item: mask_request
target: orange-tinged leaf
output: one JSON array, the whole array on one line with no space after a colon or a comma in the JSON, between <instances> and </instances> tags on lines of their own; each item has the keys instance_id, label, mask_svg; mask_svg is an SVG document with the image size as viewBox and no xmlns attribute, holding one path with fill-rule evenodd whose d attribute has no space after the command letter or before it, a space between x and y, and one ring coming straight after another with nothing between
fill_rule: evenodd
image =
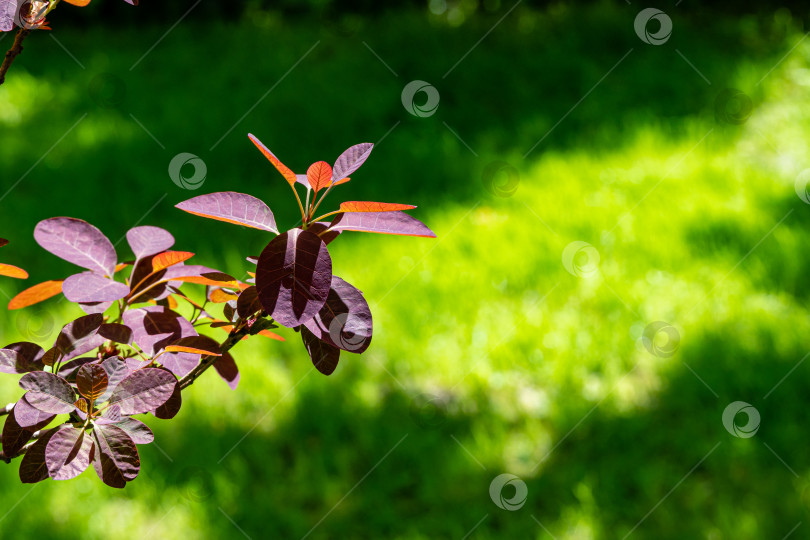
<instances>
[{"instance_id":1,"label":"orange-tinged leaf","mask_svg":"<svg viewBox=\"0 0 810 540\"><path fill-rule=\"evenodd\" d=\"M277 157L254 136L252 134L248 134L249 138L254 144L282 175L293 188L296 181L296 176L294 172L283 164Z\"/></svg>"},{"instance_id":2,"label":"orange-tinged leaf","mask_svg":"<svg viewBox=\"0 0 810 540\"><path fill-rule=\"evenodd\" d=\"M337 180L331 184L335 186L340 185L348 182L352 179L349 177L347 177L340 180Z\"/></svg>"},{"instance_id":3,"label":"orange-tinged leaf","mask_svg":"<svg viewBox=\"0 0 810 540\"><path fill-rule=\"evenodd\" d=\"M209 300L214 303L223 303L227 302L231 300L237 300L238 296L232 293L225 291L221 289L215 289L209 296Z\"/></svg>"},{"instance_id":4,"label":"orange-tinged leaf","mask_svg":"<svg viewBox=\"0 0 810 540\"><path fill-rule=\"evenodd\" d=\"M8 308L10 310L20 309L26 307L36 304L54 296L62 292L62 280L54 280L41 283L23 291L13 298L10 302Z\"/></svg>"},{"instance_id":5,"label":"orange-tinged leaf","mask_svg":"<svg viewBox=\"0 0 810 540\"><path fill-rule=\"evenodd\" d=\"M124 269L132 264L133 263L127 262L123 262L125 263L118 263L115 268L114 273L116 273Z\"/></svg>"},{"instance_id":6,"label":"orange-tinged leaf","mask_svg":"<svg viewBox=\"0 0 810 540\"><path fill-rule=\"evenodd\" d=\"M340 210L344 212L385 212L407 210L417 208L412 205L392 203L386 203L363 201L347 201L340 204Z\"/></svg>"},{"instance_id":7,"label":"orange-tinged leaf","mask_svg":"<svg viewBox=\"0 0 810 540\"><path fill-rule=\"evenodd\" d=\"M311 187L316 194L321 189L326 187L330 184L332 175L332 168L326 161L318 161L310 166L307 172L307 178Z\"/></svg>"},{"instance_id":8,"label":"orange-tinged leaf","mask_svg":"<svg viewBox=\"0 0 810 540\"><path fill-rule=\"evenodd\" d=\"M85 7L89 4L91 0L64 0L66 3L77 6L81 7Z\"/></svg>"},{"instance_id":9,"label":"orange-tinged leaf","mask_svg":"<svg viewBox=\"0 0 810 540\"><path fill-rule=\"evenodd\" d=\"M210 277L196 276L189 276L173 277L164 281L177 281L187 283L205 285L217 287L232 288L239 288L239 283L233 278L231 278L225 274L221 274L222 277L217 277L221 275L213 272Z\"/></svg>"},{"instance_id":10,"label":"orange-tinged leaf","mask_svg":"<svg viewBox=\"0 0 810 540\"><path fill-rule=\"evenodd\" d=\"M28 273L24 270L15 266L0 263L0 275L20 279L28 279Z\"/></svg>"},{"instance_id":11,"label":"orange-tinged leaf","mask_svg":"<svg viewBox=\"0 0 810 540\"><path fill-rule=\"evenodd\" d=\"M170 345L165 348L165 352L182 352L212 356L222 356L221 352L216 352L198 348L196 347L180 345Z\"/></svg>"},{"instance_id":12,"label":"orange-tinged leaf","mask_svg":"<svg viewBox=\"0 0 810 540\"><path fill-rule=\"evenodd\" d=\"M272 339L284 342L285 338L268 330L262 330L257 334Z\"/></svg>"},{"instance_id":13,"label":"orange-tinged leaf","mask_svg":"<svg viewBox=\"0 0 810 540\"><path fill-rule=\"evenodd\" d=\"M185 261L194 256L195 253L179 251L166 251L153 257L152 262L152 267L154 273Z\"/></svg>"},{"instance_id":14,"label":"orange-tinged leaf","mask_svg":"<svg viewBox=\"0 0 810 540\"><path fill-rule=\"evenodd\" d=\"M253 272L248 271L247 273L253 278L257 277L255 276L257 275Z\"/></svg>"}]
</instances>

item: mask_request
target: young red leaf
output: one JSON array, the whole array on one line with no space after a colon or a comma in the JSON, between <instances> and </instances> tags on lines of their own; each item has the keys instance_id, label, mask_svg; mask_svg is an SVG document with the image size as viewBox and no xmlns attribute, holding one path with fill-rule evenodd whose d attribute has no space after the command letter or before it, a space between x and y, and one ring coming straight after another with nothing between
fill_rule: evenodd
<instances>
[{"instance_id":1,"label":"young red leaf","mask_svg":"<svg viewBox=\"0 0 810 540\"><path fill-rule=\"evenodd\" d=\"M10 242L6 239L2 238L0 238L0 248L1 248L7 245Z\"/></svg>"},{"instance_id":2,"label":"young red leaf","mask_svg":"<svg viewBox=\"0 0 810 540\"><path fill-rule=\"evenodd\" d=\"M129 288L126 284L118 282L94 272L83 272L85 273L76 274L66 278L62 286L62 290L66 298L72 302L91 303L114 301L123 298L129 293Z\"/></svg>"},{"instance_id":3,"label":"young red leaf","mask_svg":"<svg viewBox=\"0 0 810 540\"><path fill-rule=\"evenodd\" d=\"M29 277L28 273L24 270L15 266L6 264L0 263L0 276L4 276L19 279L26 279Z\"/></svg>"},{"instance_id":4,"label":"young red leaf","mask_svg":"<svg viewBox=\"0 0 810 540\"><path fill-rule=\"evenodd\" d=\"M8 306L8 310L16 310L36 304L54 296L62 292L62 281L46 281L22 291L11 300Z\"/></svg>"},{"instance_id":5,"label":"young red leaf","mask_svg":"<svg viewBox=\"0 0 810 540\"><path fill-rule=\"evenodd\" d=\"M80 428L76 428L69 424L62 424L50 438L46 446L45 453L46 463L50 477L55 480L67 480L77 476L86 470L89 465L93 452L94 444L92 435Z\"/></svg>"},{"instance_id":6,"label":"young red leaf","mask_svg":"<svg viewBox=\"0 0 810 540\"><path fill-rule=\"evenodd\" d=\"M168 250L174 245L175 241L174 237L167 231L159 227L145 226L131 228L126 234L127 240L136 258L139 259Z\"/></svg>"},{"instance_id":7,"label":"young red leaf","mask_svg":"<svg viewBox=\"0 0 810 540\"><path fill-rule=\"evenodd\" d=\"M195 253L176 251L166 251L156 255L151 259L152 269L153 272L159 272L159 271L170 267L185 261L193 257Z\"/></svg>"},{"instance_id":8,"label":"young red leaf","mask_svg":"<svg viewBox=\"0 0 810 540\"><path fill-rule=\"evenodd\" d=\"M236 300L238 297L237 295L219 288L215 288L217 289L212 290L208 297L212 303L225 303L232 300Z\"/></svg>"},{"instance_id":9,"label":"young red leaf","mask_svg":"<svg viewBox=\"0 0 810 540\"><path fill-rule=\"evenodd\" d=\"M366 201L349 201L341 203L340 210L344 212L386 212L406 210L417 208L414 206L405 204L372 202Z\"/></svg>"},{"instance_id":10,"label":"young red leaf","mask_svg":"<svg viewBox=\"0 0 810 540\"><path fill-rule=\"evenodd\" d=\"M295 173L278 160L278 158L268 149L257 138L251 134L247 135L253 143L261 152L273 165L278 170L292 187L296 181L296 177Z\"/></svg>"},{"instance_id":11,"label":"young red leaf","mask_svg":"<svg viewBox=\"0 0 810 540\"><path fill-rule=\"evenodd\" d=\"M258 262L256 282L259 299L265 311L271 314L274 320L287 327L295 327L312 318L321 308L326 300L331 282L332 262L324 242L317 235L298 229L293 229L279 236L269 243L263 251Z\"/></svg>"},{"instance_id":12,"label":"young red leaf","mask_svg":"<svg viewBox=\"0 0 810 540\"><path fill-rule=\"evenodd\" d=\"M271 232L278 233L273 214L269 207L262 201L250 195L233 192L219 192L196 197L175 205L178 209L203 217Z\"/></svg>"},{"instance_id":13,"label":"young red leaf","mask_svg":"<svg viewBox=\"0 0 810 540\"><path fill-rule=\"evenodd\" d=\"M370 344L372 335L372 314L362 292L338 277L333 275L330 291L326 302L323 307L314 318L304 324L317 338L334 347L359 354L365 351Z\"/></svg>"},{"instance_id":14,"label":"young red leaf","mask_svg":"<svg viewBox=\"0 0 810 540\"><path fill-rule=\"evenodd\" d=\"M202 336L194 336L183 338L166 347L165 352L185 352L193 354L213 356L221 356L218 344L209 338Z\"/></svg>"},{"instance_id":15,"label":"young red leaf","mask_svg":"<svg viewBox=\"0 0 810 540\"><path fill-rule=\"evenodd\" d=\"M318 371L325 375L329 375L333 373L337 366L339 361L340 349L332 346L320 340L306 327L301 327L301 336L307 351L314 365Z\"/></svg>"},{"instance_id":16,"label":"young red leaf","mask_svg":"<svg viewBox=\"0 0 810 540\"><path fill-rule=\"evenodd\" d=\"M44 249L61 258L86 269L98 272L104 275L113 275L117 260L116 253L109 239L95 227L82 220L65 217L46 219L37 225L34 232L34 238Z\"/></svg>"},{"instance_id":17,"label":"young red leaf","mask_svg":"<svg viewBox=\"0 0 810 540\"><path fill-rule=\"evenodd\" d=\"M135 479L139 473L140 461L135 443L125 431L114 425L96 425L93 430L96 446L93 464L97 474L102 481L110 487L123 488L127 482Z\"/></svg>"},{"instance_id":18,"label":"young red leaf","mask_svg":"<svg viewBox=\"0 0 810 540\"><path fill-rule=\"evenodd\" d=\"M374 145L370 143L362 143L351 147L338 157L333 168L332 181L338 181L344 179L360 167L366 160L369 156L372 150Z\"/></svg>"},{"instance_id":19,"label":"young red leaf","mask_svg":"<svg viewBox=\"0 0 810 540\"><path fill-rule=\"evenodd\" d=\"M339 232L346 230L387 234L435 238L436 236L431 230L418 220L407 214L396 212L341 213L335 216L330 225L330 230Z\"/></svg>"},{"instance_id":20,"label":"young red leaf","mask_svg":"<svg viewBox=\"0 0 810 540\"><path fill-rule=\"evenodd\" d=\"M326 161L319 161L314 163L308 168L307 177L309 184L316 194L321 189L328 187L332 179L332 168Z\"/></svg>"},{"instance_id":21,"label":"young red leaf","mask_svg":"<svg viewBox=\"0 0 810 540\"><path fill-rule=\"evenodd\" d=\"M231 390L235 390L237 388L240 378L239 370L232 356L226 352L213 365L215 369L220 376L228 385Z\"/></svg>"},{"instance_id":22,"label":"young red leaf","mask_svg":"<svg viewBox=\"0 0 810 540\"><path fill-rule=\"evenodd\" d=\"M108 376L105 370L101 365L95 364L84 364L78 371L76 381L78 390L81 395L91 401L97 400L106 391L109 381Z\"/></svg>"},{"instance_id":23,"label":"young red leaf","mask_svg":"<svg viewBox=\"0 0 810 540\"><path fill-rule=\"evenodd\" d=\"M166 403L171 396L177 383L177 379L170 373L162 369L150 368L144 368L130 374L120 382L113 392L109 401L111 405L116 404L120 406L122 415L140 414L154 410Z\"/></svg>"},{"instance_id":24,"label":"young red leaf","mask_svg":"<svg viewBox=\"0 0 810 540\"><path fill-rule=\"evenodd\" d=\"M76 398L73 389L65 379L56 375L45 372L32 372L23 376L19 383L20 387L29 392L25 396L27 403L43 412L54 414L65 414L71 412L74 408L73 404Z\"/></svg>"},{"instance_id":25,"label":"young red leaf","mask_svg":"<svg viewBox=\"0 0 810 540\"><path fill-rule=\"evenodd\" d=\"M19 474L20 478L23 483L37 483L49 477L48 469L46 463L46 447L51 438L58 430L58 428L54 428L43 434L28 450L24 455L20 465Z\"/></svg>"}]
</instances>

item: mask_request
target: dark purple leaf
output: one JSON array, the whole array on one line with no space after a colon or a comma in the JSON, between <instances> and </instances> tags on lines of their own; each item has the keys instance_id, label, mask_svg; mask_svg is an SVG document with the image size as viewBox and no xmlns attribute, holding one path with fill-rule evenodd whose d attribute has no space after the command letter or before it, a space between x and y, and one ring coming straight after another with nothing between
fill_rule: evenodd
<instances>
[{"instance_id":1,"label":"dark purple leaf","mask_svg":"<svg viewBox=\"0 0 810 540\"><path fill-rule=\"evenodd\" d=\"M8 457L16 456L19 451L29 442L35 430L20 426L16 420L14 414L8 414L2 432L2 450L4 455Z\"/></svg>"},{"instance_id":2,"label":"dark purple leaf","mask_svg":"<svg viewBox=\"0 0 810 540\"><path fill-rule=\"evenodd\" d=\"M174 245L175 240L169 232L159 227L147 226L131 228L126 235L127 240L136 258L139 259L156 254L169 249Z\"/></svg>"},{"instance_id":3,"label":"dark purple leaf","mask_svg":"<svg viewBox=\"0 0 810 540\"><path fill-rule=\"evenodd\" d=\"M137 444L148 444L154 441L154 436L150 428L138 420L130 417L126 417L113 425L121 429Z\"/></svg>"},{"instance_id":4,"label":"dark purple leaf","mask_svg":"<svg viewBox=\"0 0 810 540\"><path fill-rule=\"evenodd\" d=\"M75 383L79 368L88 363L96 362L98 359L94 357L83 357L81 358L77 358L63 364L60 368L58 374L70 383Z\"/></svg>"},{"instance_id":5,"label":"dark purple leaf","mask_svg":"<svg viewBox=\"0 0 810 540\"><path fill-rule=\"evenodd\" d=\"M95 227L82 220L65 217L58 217L42 221L36 227L34 233L35 239L40 246L53 254L78 266L110 276L114 274L117 259L115 251L109 239Z\"/></svg>"},{"instance_id":6,"label":"dark purple leaf","mask_svg":"<svg viewBox=\"0 0 810 540\"><path fill-rule=\"evenodd\" d=\"M25 396L27 403L43 412L55 414L63 414L71 412L74 408L73 404L76 399L74 390L66 380L54 374L45 372L32 372L23 376L20 381L20 387L28 391Z\"/></svg>"},{"instance_id":7,"label":"dark purple leaf","mask_svg":"<svg viewBox=\"0 0 810 540\"><path fill-rule=\"evenodd\" d=\"M121 414L126 415L140 414L157 409L170 399L178 380L170 373L162 369L150 368L144 368L130 374L120 382L113 392L109 400L109 404L118 404L121 408Z\"/></svg>"},{"instance_id":8,"label":"dark purple leaf","mask_svg":"<svg viewBox=\"0 0 810 540\"><path fill-rule=\"evenodd\" d=\"M298 229L293 229L282 234L270 242L261 254L257 268L257 288L259 298L264 309L271 314L274 320L287 327L295 327L310 319L320 310L327 298L331 281L332 263L325 244L317 235Z\"/></svg>"},{"instance_id":9,"label":"dark purple leaf","mask_svg":"<svg viewBox=\"0 0 810 540\"><path fill-rule=\"evenodd\" d=\"M105 323L100 326L98 330L99 335L104 338L120 344L126 344L128 345L132 343L133 332L130 328L122 324L112 323Z\"/></svg>"},{"instance_id":10,"label":"dark purple leaf","mask_svg":"<svg viewBox=\"0 0 810 540\"><path fill-rule=\"evenodd\" d=\"M13 367L14 371L7 371L9 368L8 362L9 356L4 361L2 353L0 353L0 372L11 373L23 373L31 371L38 371L43 369L44 365L42 361L45 351L39 346L33 343L27 342L18 342L7 345L3 350L10 351L17 354L11 356L15 362Z\"/></svg>"},{"instance_id":11,"label":"dark purple leaf","mask_svg":"<svg viewBox=\"0 0 810 540\"><path fill-rule=\"evenodd\" d=\"M313 334L321 340L333 346L350 352L361 353L367 349L371 341L373 325L371 312L362 292L338 277L333 275L330 291L326 302L323 307L314 318L304 324Z\"/></svg>"},{"instance_id":12,"label":"dark purple leaf","mask_svg":"<svg viewBox=\"0 0 810 540\"><path fill-rule=\"evenodd\" d=\"M43 428L55 418L54 414L48 413L40 410L32 406L27 400L26 393L16 403L12 413L9 416L13 415L17 424L24 428L34 430Z\"/></svg>"},{"instance_id":13,"label":"dark purple leaf","mask_svg":"<svg viewBox=\"0 0 810 540\"><path fill-rule=\"evenodd\" d=\"M94 272L86 272L73 275L64 280L62 287L64 296L72 302L89 303L105 302L118 300L125 297L129 292L129 288L126 284L118 282Z\"/></svg>"},{"instance_id":14,"label":"dark purple leaf","mask_svg":"<svg viewBox=\"0 0 810 540\"><path fill-rule=\"evenodd\" d=\"M369 156L372 150L374 145L370 143L363 143L352 146L339 156L334 165L332 179L333 182L338 181L348 176L358 169L366 160Z\"/></svg>"},{"instance_id":15,"label":"dark purple leaf","mask_svg":"<svg viewBox=\"0 0 810 540\"><path fill-rule=\"evenodd\" d=\"M251 286L240 293L237 302L237 312L242 319L247 318L262 309L262 306L258 298L257 288L255 286Z\"/></svg>"},{"instance_id":16,"label":"dark purple leaf","mask_svg":"<svg viewBox=\"0 0 810 540\"><path fill-rule=\"evenodd\" d=\"M337 366L339 360L340 350L320 340L303 325L301 328L301 336L308 353L314 365L318 371L325 375L329 375L333 373Z\"/></svg>"},{"instance_id":17,"label":"dark purple leaf","mask_svg":"<svg viewBox=\"0 0 810 540\"><path fill-rule=\"evenodd\" d=\"M77 388L80 394L92 402L102 396L107 389L109 380L106 372L104 368L97 364L86 364L79 369L76 378Z\"/></svg>"},{"instance_id":18,"label":"dark purple leaf","mask_svg":"<svg viewBox=\"0 0 810 540\"><path fill-rule=\"evenodd\" d=\"M262 201L250 195L233 192L221 192L199 196L177 204L176 207L186 212L208 218L271 232L278 233L273 214L269 207Z\"/></svg>"},{"instance_id":19,"label":"dark purple leaf","mask_svg":"<svg viewBox=\"0 0 810 540\"><path fill-rule=\"evenodd\" d=\"M127 482L133 480L137 477L140 467L140 460L135 443L125 431L114 425L95 425L93 432L96 444L96 449L93 464L97 474L102 481L110 487L119 488L124 488Z\"/></svg>"},{"instance_id":20,"label":"dark purple leaf","mask_svg":"<svg viewBox=\"0 0 810 540\"><path fill-rule=\"evenodd\" d=\"M115 356L106 359L102 361L101 366L106 372L108 379L108 385L106 391L97 400L99 403L107 401L118 384L131 372L126 362L119 357Z\"/></svg>"},{"instance_id":21,"label":"dark purple leaf","mask_svg":"<svg viewBox=\"0 0 810 540\"><path fill-rule=\"evenodd\" d=\"M21 370L17 367L20 363L20 355L15 351L7 349L0 349L0 372L11 374L24 373L26 370Z\"/></svg>"},{"instance_id":22,"label":"dark purple leaf","mask_svg":"<svg viewBox=\"0 0 810 540\"><path fill-rule=\"evenodd\" d=\"M170 397L164 405L151 412L155 417L161 419L171 419L175 417L179 411L182 405L182 393L179 384L176 384Z\"/></svg>"},{"instance_id":23,"label":"dark purple leaf","mask_svg":"<svg viewBox=\"0 0 810 540\"><path fill-rule=\"evenodd\" d=\"M108 407L103 410L101 416L98 417L93 421L97 424L116 424L120 422L125 418L121 413L120 406L116 404Z\"/></svg>"},{"instance_id":24,"label":"dark purple leaf","mask_svg":"<svg viewBox=\"0 0 810 540\"><path fill-rule=\"evenodd\" d=\"M337 214L331 223L330 230L340 232L346 230L387 234L436 238L435 234L420 221L402 212L389 212L345 213Z\"/></svg>"},{"instance_id":25,"label":"dark purple leaf","mask_svg":"<svg viewBox=\"0 0 810 540\"><path fill-rule=\"evenodd\" d=\"M123 317L123 323L133 330L133 342L142 348L146 354L153 356L168 345L182 338L198 335L191 323L175 312L162 306L150 306L126 311Z\"/></svg>"},{"instance_id":26,"label":"dark purple leaf","mask_svg":"<svg viewBox=\"0 0 810 540\"><path fill-rule=\"evenodd\" d=\"M213 366L222 379L226 381L231 390L235 390L237 388L240 378L239 370L232 356L227 351L215 362Z\"/></svg>"},{"instance_id":27,"label":"dark purple leaf","mask_svg":"<svg viewBox=\"0 0 810 540\"><path fill-rule=\"evenodd\" d=\"M54 348L62 360L68 360L86 353L98 347L104 343L105 337L98 335L98 330L103 322L103 318L101 314L94 314L81 317L63 327L54 345Z\"/></svg>"},{"instance_id":28,"label":"dark purple leaf","mask_svg":"<svg viewBox=\"0 0 810 540\"><path fill-rule=\"evenodd\" d=\"M340 230L333 230L329 228L331 224L328 222L315 222L308 227L307 231L317 235L328 245L330 243L340 234Z\"/></svg>"},{"instance_id":29,"label":"dark purple leaf","mask_svg":"<svg viewBox=\"0 0 810 540\"><path fill-rule=\"evenodd\" d=\"M41 436L25 453L22 460L19 471L20 478L23 483L36 483L49 477L48 470L46 463L46 448L51 438L58 430L58 428L53 428Z\"/></svg>"},{"instance_id":30,"label":"dark purple leaf","mask_svg":"<svg viewBox=\"0 0 810 540\"><path fill-rule=\"evenodd\" d=\"M165 283L160 281L166 273L166 269L153 273L153 259L161 254L160 253L140 259L135 263L132 274L130 279L132 298L136 303L143 302L153 299L162 299L166 297L170 294L168 287L178 287L182 284L178 282ZM174 266L184 266L183 261Z\"/></svg>"},{"instance_id":31,"label":"dark purple leaf","mask_svg":"<svg viewBox=\"0 0 810 540\"><path fill-rule=\"evenodd\" d=\"M93 455L94 444L92 435L81 428L76 428L69 424L59 426L58 431L51 436L45 450L46 463L50 477L55 480L67 480L77 476L86 470Z\"/></svg>"}]
</instances>

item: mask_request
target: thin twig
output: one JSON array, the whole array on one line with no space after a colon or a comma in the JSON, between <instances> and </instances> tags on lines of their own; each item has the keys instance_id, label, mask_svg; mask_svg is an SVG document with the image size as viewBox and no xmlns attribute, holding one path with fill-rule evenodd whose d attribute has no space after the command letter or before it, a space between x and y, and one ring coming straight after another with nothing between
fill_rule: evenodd
<instances>
[{"instance_id":1,"label":"thin twig","mask_svg":"<svg viewBox=\"0 0 810 540\"><path fill-rule=\"evenodd\" d=\"M14 60L23 50L22 43L31 31L26 28L20 28L16 35L13 45L6 54L3 62L0 68L0 86L4 83L6 74Z\"/></svg>"}]
</instances>

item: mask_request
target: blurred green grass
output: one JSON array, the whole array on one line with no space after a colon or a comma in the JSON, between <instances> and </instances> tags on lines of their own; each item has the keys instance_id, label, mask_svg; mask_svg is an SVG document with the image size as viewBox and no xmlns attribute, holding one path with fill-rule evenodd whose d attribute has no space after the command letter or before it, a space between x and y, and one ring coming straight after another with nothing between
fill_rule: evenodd
<instances>
[{"instance_id":1,"label":"blurred green grass","mask_svg":"<svg viewBox=\"0 0 810 540\"><path fill-rule=\"evenodd\" d=\"M395 12L339 30L265 15L236 25L188 23L180 25L133 69L129 69L165 31L163 27L54 33L83 69L48 35L34 34L0 91L0 195L22 178L0 205L0 232L14 242L0 252L4 261L26 267L35 283L74 271L37 247L30 236L36 221L67 214L96 223L114 242L136 223L166 226L201 262L240 275L268 240L264 234L184 215L171 206L195 193L240 190L266 199L283 227L295 225L296 208L285 185L244 136L250 130L297 171L319 158L331 161L349 144L385 138L341 193L345 198L418 204L413 214L437 231L437 240L343 234L331 247L336 273L366 292L375 316L375 341L364 356L345 355L333 377L314 373L294 332L285 332L289 344L251 340L235 350L243 381L234 393L212 374L194 386L175 422L151 421L158 444L142 447L142 476L124 491L109 491L89 472L73 482L19 486L16 465L0 468L0 535L4 538L238 538L237 525L250 538L320 538L550 538L600 538L781 538L808 517L807 412L803 401L810 367L800 361L807 352L808 207L794 193L794 178L807 164L810 47L805 41L768 73L801 37L795 22L781 11L768 19L672 15L677 30L666 47L646 47L631 31L636 8L600 4L579 10L561 4L542 12L518 10L443 78L501 14L451 29L419 13ZM2 344L36 333L44 335L73 313L54 301L44 310L0 314ZM194 152L207 163L209 177L200 192L182 191L167 178L168 162L178 152ZM401 87L415 78L433 83L442 95L438 113L430 118L414 118L400 104ZM735 439L722 428L722 409L737 399L755 405L763 421L754 439ZM519 475L528 485L528 502L517 512L502 511L489 500L489 483L502 472ZM741 125L717 123L714 98L726 87L742 89L755 103L753 116ZM651 356L639 339L647 323L669 321L681 335L680 349L670 359ZM585 278L573 276L562 266L563 249L576 240L591 243L600 254L599 272ZM492 196L481 181L484 168L498 159L517 167L520 183L513 197ZM523 156L630 49L628 57L524 160ZM10 376L0 386L9 402L20 394ZM0 287L9 296L23 287L6 279ZM676 48L699 68L706 82L675 52ZM248 110L249 114L214 149L210 149ZM75 130L39 160L80 117ZM317 46L293 71L287 72L316 42Z\"/></svg>"}]
</instances>

